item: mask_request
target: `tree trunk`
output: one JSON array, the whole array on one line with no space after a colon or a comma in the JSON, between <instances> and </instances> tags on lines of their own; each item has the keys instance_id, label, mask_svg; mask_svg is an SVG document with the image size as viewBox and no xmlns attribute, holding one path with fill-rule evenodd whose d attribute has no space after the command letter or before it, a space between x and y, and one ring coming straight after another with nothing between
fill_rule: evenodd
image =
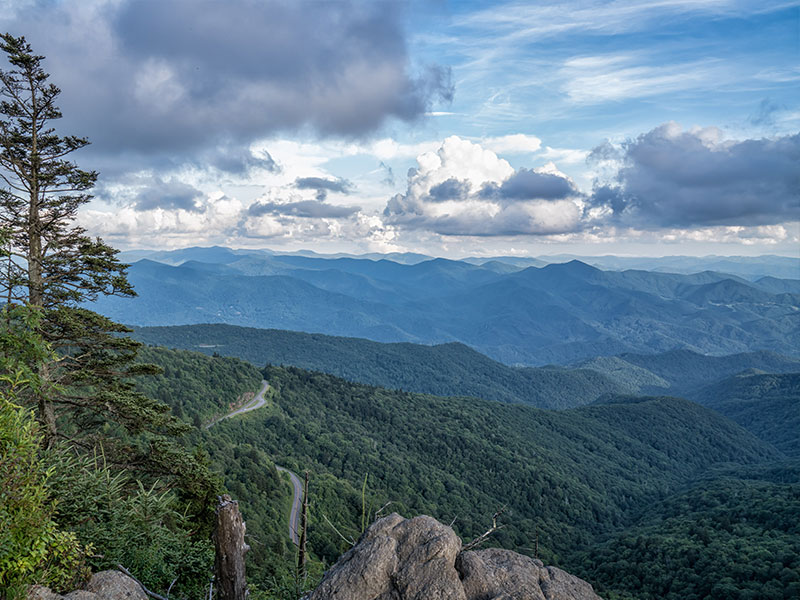
<instances>
[{"instance_id":1,"label":"tree trunk","mask_svg":"<svg viewBox=\"0 0 800 600\"><path fill-rule=\"evenodd\" d=\"M238 508L238 502L232 500L230 496L224 495L219 498L216 526L213 537L215 545L215 573L219 600L245 600L249 597L245 576L245 553L250 549L244 539L246 528Z\"/></svg>"},{"instance_id":2,"label":"tree trunk","mask_svg":"<svg viewBox=\"0 0 800 600\"><path fill-rule=\"evenodd\" d=\"M299 543L298 561L297 568L298 582L304 581L306 576L306 566L307 556L306 549L308 520L307 522L308 500L309 471L305 471L305 476L303 501L301 515L301 533Z\"/></svg>"},{"instance_id":3,"label":"tree trunk","mask_svg":"<svg viewBox=\"0 0 800 600\"><path fill-rule=\"evenodd\" d=\"M57 435L57 429L55 413L53 405L48 398L48 392L50 389L50 369L48 363L42 363L39 368L39 376L41 380L41 388L36 391L36 395L38 407L38 416L44 436L44 443L46 448L51 447L55 440Z\"/></svg>"}]
</instances>

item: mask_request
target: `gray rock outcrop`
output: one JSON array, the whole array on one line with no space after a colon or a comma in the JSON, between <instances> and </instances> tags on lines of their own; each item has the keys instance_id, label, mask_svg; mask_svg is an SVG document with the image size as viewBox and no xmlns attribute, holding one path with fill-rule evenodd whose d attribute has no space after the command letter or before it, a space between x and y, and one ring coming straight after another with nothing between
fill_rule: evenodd
<instances>
[{"instance_id":1,"label":"gray rock outcrop","mask_svg":"<svg viewBox=\"0 0 800 600\"><path fill-rule=\"evenodd\" d=\"M96 573L92 576L85 589L72 591L63 596L53 592L47 587L36 585L29 588L27 595L27 600L148 600L147 596L141 586L131 578L119 571L108 570Z\"/></svg>"},{"instance_id":2,"label":"gray rock outcrop","mask_svg":"<svg viewBox=\"0 0 800 600\"><path fill-rule=\"evenodd\" d=\"M27 600L63 600L63 596L55 593L48 587L40 585L33 585L28 588L26 596Z\"/></svg>"},{"instance_id":3,"label":"gray rock outcrop","mask_svg":"<svg viewBox=\"0 0 800 600\"><path fill-rule=\"evenodd\" d=\"M135 581L122 572L111 570L94 573L86 586L86 590L95 594L102 600L148 600L147 596L141 586Z\"/></svg>"},{"instance_id":4,"label":"gray rock outcrop","mask_svg":"<svg viewBox=\"0 0 800 600\"><path fill-rule=\"evenodd\" d=\"M308 600L601 600L594 592L590 584L555 567L546 567L539 561L507 550L495 549L461 552L461 541L452 529L427 516L405 519L396 513L377 521L367 529L357 544L340 558L310 595Z\"/></svg>"}]
</instances>

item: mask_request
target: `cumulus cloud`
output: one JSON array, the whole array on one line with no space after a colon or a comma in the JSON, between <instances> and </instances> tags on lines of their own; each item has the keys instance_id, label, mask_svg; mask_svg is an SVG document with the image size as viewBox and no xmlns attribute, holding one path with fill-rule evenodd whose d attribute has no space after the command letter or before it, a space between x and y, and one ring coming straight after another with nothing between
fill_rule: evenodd
<instances>
[{"instance_id":1,"label":"cumulus cloud","mask_svg":"<svg viewBox=\"0 0 800 600\"><path fill-rule=\"evenodd\" d=\"M596 184L591 204L610 208L614 219L622 223L640 228L699 227L719 225L772 225L800 218L800 134L768 139L726 140L716 128L685 130L675 123L668 123L619 146L606 143L593 151L590 158L595 161L612 161L619 167L614 178Z\"/></svg>"},{"instance_id":2,"label":"cumulus cloud","mask_svg":"<svg viewBox=\"0 0 800 600\"><path fill-rule=\"evenodd\" d=\"M557 200L579 195L578 191L570 180L562 175L535 170L521 168L499 185L492 183L488 183L481 189L480 196L487 198L494 198L504 200L515 200L536 199Z\"/></svg>"},{"instance_id":3,"label":"cumulus cloud","mask_svg":"<svg viewBox=\"0 0 800 600\"><path fill-rule=\"evenodd\" d=\"M48 56L45 65L64 92L61 99L66 129L87 136L102 153L134 150L142 154L178 152L207 147L222 139L237 143L248 142L274 132L307 127L323 135L360 136L374 131L391 117L410 122L424 115L436 101L450 101L454 90L449 69L435 64L416 68L410 64L399 2L368 3L353 1L316 3L311 11L306 4L267 0L256 2L249 0L176 0L168 2L140 2L132 0L67 0L41 7L39 2L0 16L0 27L7 31L24 33L36 51Z\"/></svg>"},{"instance_id":4,"label":"cumulus cloud","mask_svg":"<svg viewBox=\"0 0 800 600\"><path fill-rule=\"evenodd\" d=\"M424 153L417 158L418 167L409 171L407 192L392 197L383 212L387 224L408 229L426 230L445 235L463 235L486 236L524 234L545 235L578 231L582 226L583 200L572 182L552 166L541 169L515 171L508 162L478 144L453 136L445 140L437 151Z\"/></svg>"}]
</instances>

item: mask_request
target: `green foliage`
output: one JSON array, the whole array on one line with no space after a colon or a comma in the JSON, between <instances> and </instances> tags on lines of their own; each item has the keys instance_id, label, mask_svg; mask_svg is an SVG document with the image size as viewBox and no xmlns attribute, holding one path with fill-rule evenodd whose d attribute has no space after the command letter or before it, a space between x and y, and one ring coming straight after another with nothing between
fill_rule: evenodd
<instances>
[{"instance_id":1,"label":"green foliage","mask_svg":"<svg viewBox=\"0 0 800 600\"><path fill-rule=\"evenodd\" d=\"M260 388L262 377L257 369L244 361L219 356L209 357L199 353L144 346L139 352L138 359L145 363L151 363L160 367L162 373L136 380L137 389L145 395L170 406L173 413L188 423L208 423L213 417L225 414L248 393L252 394Z\"/></svg>"},{"instance_id":2,"label":"green foliage","mask_svg":"<svg viewBox=\"0 0 800 600\"><path fill-rule=\"evenodd\" d=\"M698 482L688 490L647 508L639 522L582 555L580 574L594 583L603 596L607 590L621 590L630 597L645 600L698 600L710 598L790 600L800 596L800 491L800 463L795 462L763 468L721 472Z\"/></svg>"},{"instance_id":3,"label":"green foliage","mask_svg":"<svg viewBox=\"0 0 800 600\"><path fill-rule=\"evenodd\" d=\"M102 456L81 455L61 446L46 456L53 472L49 485L59 505L57 519L60 524L76 532L80 539L92 540L96 551L90 563L97 570L124 565L151 589L166 591L173 579L177 579L173 591L180 597L201 597L213 567L213 548L208 537L199 534L201 527L191 517L191 512L173 491L165 491L154 486L147 488L127 471L113 469L104 462Z\"/></svg>"},{"instance_id":4,"label":"green foliage","mask_svg":"<svg viewBox=\"0 0 800 600\"><path fill-rule=\"evenodd\" d=\"M74 533L59 530L53 519L55 506L47 485L53 471L45 469L38 456L41 437L31 412L11 402L13 390L0 393L0 597L12 598L24 595L24 586L34 583L41 583L58 590L65 589L86 577L85 556L91 549L80 544Z\"/></svg>"},{"instance_id":5,"label":"green foliage","mask_svg":"<svg viewBox=\"0 0 800 600\"><path fill-rule=\"evenodd\" d=\"M35 582L45 583L59 590L85 576L84 555L91 548L84 548L72 533L59 530L53 519L55 506L47 486L51 472L42 465L38 453L42 438L31 412L16 404L19 394L29 389L38 389L41 385L35 365L50 356L49 347L36 333L41 315L35 308L5 306L0 313L0 586L9 599L23 593L25 585Z\"/></svg>"},{"instance_id":6,"label":"green foliage","mask_svg":"<svg viewBox=\"0 0 800 600\"><path fill-rule=\"evenodd\" d=\"M368 340L277 330L258 329L216 324L135 328L133 336L142 342L241 358L259 366L267 364L293 366L327 373L353 381L394 389L445 396L470 396L493 400L531 404L544 408L568 408L589 403L602 394L627 390L595 371L584 369L540 368L514 368L495 361L458 342L433 346L405 343L381 343Z\"/></svg>"}]
</instances>

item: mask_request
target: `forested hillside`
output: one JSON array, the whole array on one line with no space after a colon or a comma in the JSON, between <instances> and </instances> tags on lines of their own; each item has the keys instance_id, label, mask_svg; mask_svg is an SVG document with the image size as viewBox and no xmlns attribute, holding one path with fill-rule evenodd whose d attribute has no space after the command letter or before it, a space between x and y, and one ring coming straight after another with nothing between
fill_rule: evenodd
<instances>
[{"instance_id":1,"label":"forested hillside","mask_svg":"<svg viewBox=\"0 0 800 600\"><path fill-rule=\"evenodd\" d=\"M633 403L588 407L558 412L467 398L442 398L399 392L350 383L332 376L291 368L269 367L265 375L276 391L271 406L236 419L219 423L205 435L213 456L231 445L258 449L280 464L301 471L309 468L313 474L311 547L318 556L332 561L346 546L327 521L356 538L360 530L361 486L367 476L368 511L392 501L392 509L407 514L428 513L447 523L455 519L454 527L465 539L483 532L492 513L505 504L509 509L507 527L499 532L494 543L517 549L530 548L538 533L543 558L569 567L571 554L597 537L626 525L638 507L667 496L670 491L714 464L730 462L745 464L777 457L775 451L729 421L689 401L670 398L649 398ZM241 493L250 494L247 481L242 481Z\"/></svg>"},{"instance_id":2,"label":"forested hillside","mask_svg":"<svg viewBox=\"0 0 800 600\"><path fill-rule=\"evenodd\" d=\"M735 589L743 592L774 580L788 586L798 566L788 557L797 544L791 516L799 497L796 468L777 463L763 468L760 463L780 458L777 452L723 417L684 399L606 395L603 404L556 412L471 398L442 398L361 385L327 375L294 368L268 367L265 374L274 391L266 407L193 433L188 442L208 450L212 467L223 475L225 487L239 500L253 541L249 560L251 578L262 589L277 589L290 578L294 549L288 538L289 484L275 469L275 464L312 473L310 546L317 570L334 560L360 532L381 507L408 515L426 513L451 523L466 540L484 531L493 512L507 503L503 527L491 543L532 554L538 536L539 556L599 584L607 598L703 598L710 590ZM201 409L214 412L249 385L252 392L258 388L262 374L242 360L148 347L144 358L166 369L153 390L191 416ZM750 566L730 581L732 556L739 551ZM768 521L758 504L774 497L782 503ZM765 560L766 552L778 557L780 568ZM665 569L664 557L678 567Z\"/></svg>"},{"instance_id":3,"label":"forested hillside","mask_svg":"<svg viewBox=\"0 0 800 600\"><path fill-rule=\"evenodd\" d=\"M328 373L353 381L394 389L445 396L471 396L506 402L521 402L544 408L568 408L590 403L602 394L632 390L591 369L537 368L514 368L495 361L460 343L452 343L435 346L406 343L381 343L368 340L289 331L248 328L222 324L136 328L133 334L136 339L146 343L242 358L260 367L267 364L294 366Z\"/></svg>"},{"instance_id":4,"label":"forested hillside","mask_svg":"<svg viewBox=\"0 0 800 600\"><path fill-rule=\"evenodd\" d=\"M258 391L262 378L261 373L249 363L233 358L217 356L210 357L200 353L153 347L143 347L138 355L139 362L157 364L162 370L162 374L136 379L137 388L148 396L159 400L171 406L174 415L198 427L215 417L229 412L232 404L240 400L243 396Z\"/></svg>"},{"instance_id":5,"label":"forested hillside","mask_svg":"<svg viewBox=\"0 0 800 600\"><path fill-rule=\"evenodd\" d=\"M583 554L581 574L592 581L603 597L648 600L701 600L707 598L748 598L768 600L789 600L800 597L800 472L800 463L795 461L754 467L719 470L696 482L686 490L648 507L639 521L603 543L595 544ZM619 597L613 590L625 590Z\"/></svg>"},{"instance_id":6,"label":"forested hillside","mask_svg":"<svg viewBox=\"0 0 800 600\"><path fill-rule=\"evenodd\" d=\"M628 363L648 371L669 383L670 394L680 395L688 393L746 370L755 369L769 373L788 373L800 371L800 359L781 355L769 351L746 352L723 356L702 355L690 350L673 350L659 354L623 354L618 357ZM643 389L648 389L646 384Z\"/></svg>"},{"instance_id":7,"label":"forested hillside","mask_svg":"<svg viewBox=\"0 0 800 600\"><path fill-rule=\"evenodd\" d=\"M800 458L800 373L780 374L765 374L752 373L738 375L700 389L690 396L694 400L725 415L762 439L772 444L788 456Z\"/></svg>"}]
</instances>

